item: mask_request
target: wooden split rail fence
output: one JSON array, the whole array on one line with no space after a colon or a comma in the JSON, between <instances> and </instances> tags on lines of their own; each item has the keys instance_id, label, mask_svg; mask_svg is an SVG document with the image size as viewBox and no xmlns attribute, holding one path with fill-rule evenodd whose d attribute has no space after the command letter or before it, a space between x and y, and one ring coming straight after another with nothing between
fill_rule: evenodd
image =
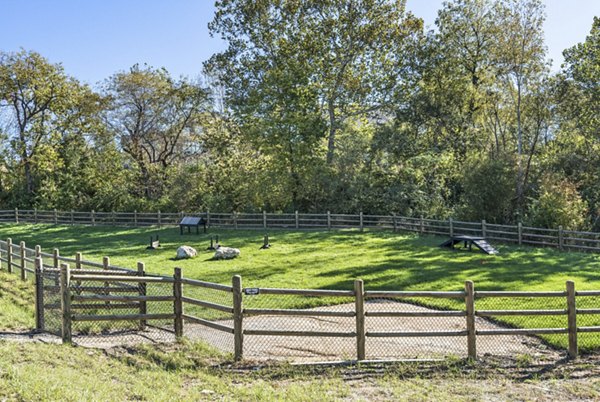
<instances>
[{"instance_id":1,"label":"wooden split rail fence","mask_svg":"<svg viewBox=\"0 0 600 402\"><path fill-rule=\"evenodd\" d=\"M576 291L574 282L567 281L565 291L476 291L472 281L466 281L463 291L393 291L365 290L363 280L355 280L353 290L312 290L272 288L243 288L241 276L234 276L230 286L183 277L181 269L175 268L172 276L147 275L143 262L138 264L137 271L111 265L106 256L101 264L84 260L79 252L75 258L61 257L57 249L51 253L44 253L39 246L29 250L23 242L16 247L10 239L0 242L0 266L27 279L27 274L33 274L35 279L36 328L41 331L51 331L46 325L45 314L58 314L60 325L57 331L64 342L72 342L74 337L85 335L72 332L74 323L114 323L135 322L137 331L143 331L154 322L162 323L157 328L172 332L176 339L185 336L185 327L191 324L233 335L233 351L236 361L244 356L244 337L355 338L355 359L364 360L369 353L366 341L371 338L461 337L467 341L467 357L477 358L477 341L483 337L501 336L562 334L568 337L568 353L572 358L578 355L578 333L600 333L600 326L579 326L577 317L594 315L600 318L600 308L577 308L577 300L600 298L600 291L592 290ZM327 331L303 330L290 321L289 329L248 328L245 321L256 316L320 317L352 319L354 323L351 330ZM491 298L546 298L556 300L561 309L477 309L477 300ZM564 316L567 326L544 326L532 328L508 326L478 327L476 317L499 320L509 316ZM368 300L388 299L397 302L415 303L417 299L452 299L460 309L371 310ZM323 307L309 308L288 307L282 308L254 308L251 301L258 296L291 296L316 300ZM368 318L385 317L396 320L407 318L427 319L432 330L415 331L382 329L369 325ZM464 330L440 330L433 320L456 316L464 320ZM343 310L330 309L333 297L352 301L351 308ZM49 290L58 292L58 298L52 303L45 299ZM220 295L222 301L205 296L209 291ZM158 309L147 308L151 304L163 306Z\"/></svg>"},{"instance_id":2,"label":"wooden split rail fence","mask_svg":"<svg viewBox=\"0 0 600 402\"><path fill-rule=\"evenodd\" d=\"M205 218L208 227L221 227L239 229L251 229L326 230L353 228L361 230L374 229L411 232L449 236L460 234L485 237L490 240L537 246L554 247L564 250L593 251L600 251L600 233L596 232L564 230L561 226L553 229L525 226L520 223L516 225L491 224L483 220L479 222L471 222L455 220L451 218L443 220L399 216L394 214L390 215L336 214L329 212L318 214L298 213L253 213L216 213L208 211L166 213L161 211L153 212L120 212L24 210L0 210L0 222L35 223L70 225L104 225L129 227L150 226L176 226L184 216L201 216Z\"/></svg>"}]
</instances>

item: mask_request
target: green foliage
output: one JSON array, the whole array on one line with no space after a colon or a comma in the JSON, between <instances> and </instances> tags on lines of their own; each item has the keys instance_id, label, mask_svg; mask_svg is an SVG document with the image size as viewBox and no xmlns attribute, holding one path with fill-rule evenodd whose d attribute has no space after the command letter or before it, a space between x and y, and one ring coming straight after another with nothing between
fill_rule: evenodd
<instances>
[{"instance_id":1,"label":"green foliage","mask_svg":"<svg viewBox=\"0 0 600 402\"><path fill-rule=\"evenodd\" d=\"M461 170L463 192L462 197L463 203L459 215L462 219L478 221L483 219L491 223L514 222L514 211L515 189L514 183L515 171L515 163L512 158L504 156L499 158L476 157L468 161Z\"/></svg>"},{"instance_id":2,"label":"green foliage","mask_svg":"<svg viewBox=\"0 0 600 402\"><path fill-rule=\"evenodd\" d=\"M547 176L541 182L539 196L531 202L528 213L527 219L531 225L548 228L557 228L560 226L567 230L583 230L590 229L586 220L587 212L587 204L581 197L575 185L567 180L551 176Z\"/></svg>"}]
</instances>

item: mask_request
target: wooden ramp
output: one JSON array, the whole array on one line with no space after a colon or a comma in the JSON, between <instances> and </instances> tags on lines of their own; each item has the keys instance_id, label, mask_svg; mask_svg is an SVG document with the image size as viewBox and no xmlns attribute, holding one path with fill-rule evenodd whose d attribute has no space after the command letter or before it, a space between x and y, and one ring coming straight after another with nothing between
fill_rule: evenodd
<instances>
[{"instance_id":1,"label":"wooden ramp","mask_svg":"<svg viewBox=\"0 0 600 402\"><path fill-rule=\"evenodd\" d=\"M454 249L456 244L462 243L464 244L463 248L467 248L471 251L473 245L478 248L482 251L487 254L498 254L497 250L487 242L485 238L480 237L466 236L462 235L458 235L452 237L448 240L441 244L440 247L444 247Z\"/></svg>"}]
</instances>

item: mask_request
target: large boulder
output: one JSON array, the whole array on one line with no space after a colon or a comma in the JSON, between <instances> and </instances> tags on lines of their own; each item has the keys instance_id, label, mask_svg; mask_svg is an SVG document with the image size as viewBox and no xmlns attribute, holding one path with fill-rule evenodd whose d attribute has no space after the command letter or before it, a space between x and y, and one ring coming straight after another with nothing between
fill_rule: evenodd
<instances>
[{"instance_id":1,"label":"large boulder","mask_svg":"<svg viewBox=\"0 0 600 402\"><path fill-rule=\"evenodd\" d=\"M235 248L225 247L219 247L216 251L213 257L213 259L217 260L226 259L232 259L238 257L240 254L240 250Z\"/></svg>"},{"instance_id":2,"label":"large boulder","mask_svg":"<svg viewBox=\"0 0 600 402\"><path fill-rule=\"evenodd\" d=\"M193 248L189 246L183 245L178 248L177 251L176 259L186 259L195 257L197 255L197 251Z\"/></svg>"}]
</instances>

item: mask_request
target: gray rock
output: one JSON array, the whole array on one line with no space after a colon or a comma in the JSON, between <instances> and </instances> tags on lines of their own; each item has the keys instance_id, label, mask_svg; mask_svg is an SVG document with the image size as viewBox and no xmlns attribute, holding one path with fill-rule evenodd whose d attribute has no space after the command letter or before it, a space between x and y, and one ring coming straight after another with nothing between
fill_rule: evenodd
<instances>
[{"instance_id":1,"label":"gray rock","mask_svg":"<svg viewBox=\"0 0 600 402\"><path fill-rule=\"evenodd\" d=\"M193 248L189 246L183 245L178 248L177 251L176 259L186 259L195 257L197 255L197 251Z\"/></svg>"},{"instance_id":2,"label":"gray rock","mask_svg":"<svg viewBox=\"0 0 600 402\"><path fill-rule=\"evenodd\" d=\"M235 248L225 247L219 247L216 251L213 257L213 259L217 260L224 259L232 259L238 257L240 254L240 250Z\"/></svg>"}]
</instances>

